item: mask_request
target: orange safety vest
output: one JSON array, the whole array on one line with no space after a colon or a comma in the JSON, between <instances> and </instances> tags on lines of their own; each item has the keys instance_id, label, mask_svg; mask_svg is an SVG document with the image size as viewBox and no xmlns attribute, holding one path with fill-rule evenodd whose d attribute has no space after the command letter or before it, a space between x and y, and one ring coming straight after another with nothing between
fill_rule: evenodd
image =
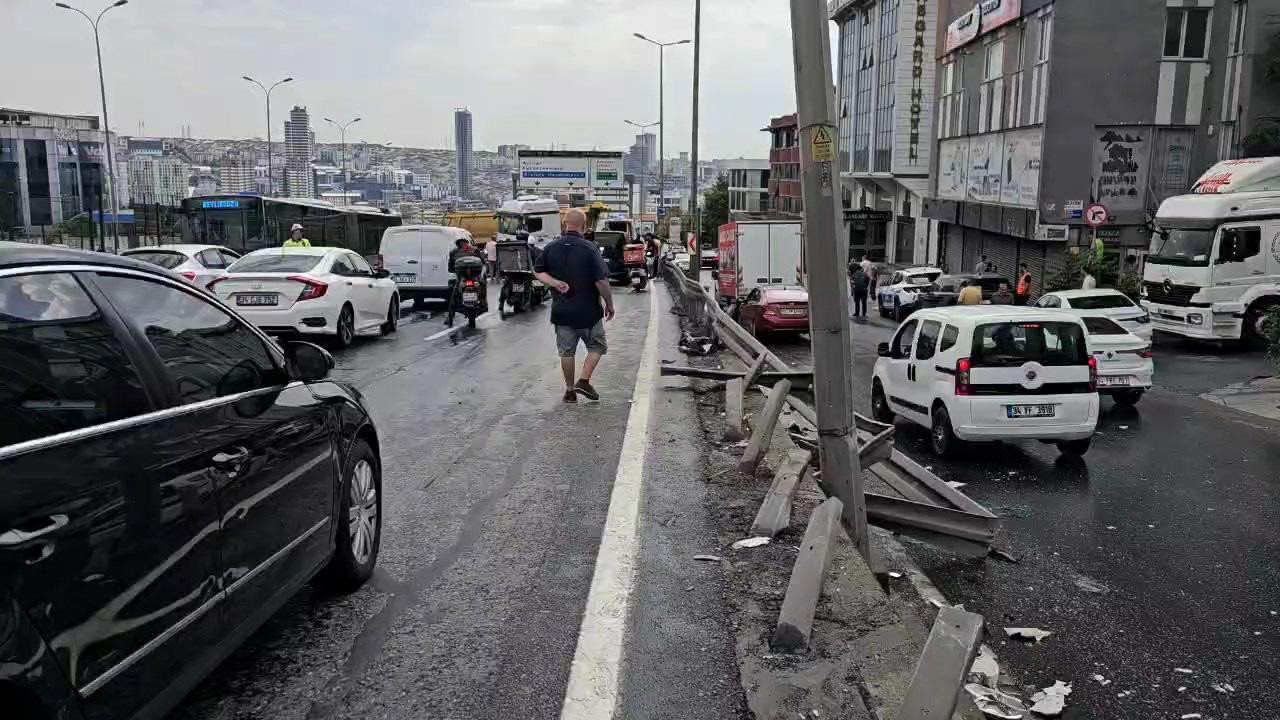
<instances>
[{"instance_id":1,"label":"orange safety vest","mask_svg":"<svg viewBox=\"0 0 1280 720\"><path fill-rule=\"evenodd\" d=\"M1028 270L1021 275L1017 285L1016 292L1019 295L1030 295L1031 274Z\"/></svg>"}]
</instances>

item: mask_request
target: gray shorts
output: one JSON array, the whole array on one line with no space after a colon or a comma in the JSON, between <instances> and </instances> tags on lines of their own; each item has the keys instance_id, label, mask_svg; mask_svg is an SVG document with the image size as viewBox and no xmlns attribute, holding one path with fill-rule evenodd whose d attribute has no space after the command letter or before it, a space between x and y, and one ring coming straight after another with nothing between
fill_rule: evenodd
<instances>
[{"instance_id":1,"label":"gray shorts","mask_svg":"<svg viewBox=\"0 0 1280 720\"><path fill-rule=\"evenodd\" d=\"M558 354L562 357L574 357L576 354L578 342L582 342L589 353L593 352L602 355L607 354L607 342L603 319L590 328L575 328L567 326L556 325L555 330Z\"/></svg>"}]
</instances>

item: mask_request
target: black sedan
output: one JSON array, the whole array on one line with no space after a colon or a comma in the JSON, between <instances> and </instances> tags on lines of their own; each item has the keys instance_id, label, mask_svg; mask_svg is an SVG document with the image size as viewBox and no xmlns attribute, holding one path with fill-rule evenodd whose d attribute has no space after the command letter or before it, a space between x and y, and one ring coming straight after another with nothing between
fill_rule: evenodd
<instances>
[{"instance_id":1,"label":"black sedan","mask_svg":"<svg viewBox=\"0 0 1280 720\"><path fill-rule=\"evenodd\" d=\"M110 255L0 242L0 517L0 715L7 720L158 717L165 712L313 577L335 591L353 591L369 578L378 559L381 525L381 471L378 436L357 390L325 379L333 363L327 352L307 343L276 344L213 297L159 267Z\"/></svg>"}]
</instances>

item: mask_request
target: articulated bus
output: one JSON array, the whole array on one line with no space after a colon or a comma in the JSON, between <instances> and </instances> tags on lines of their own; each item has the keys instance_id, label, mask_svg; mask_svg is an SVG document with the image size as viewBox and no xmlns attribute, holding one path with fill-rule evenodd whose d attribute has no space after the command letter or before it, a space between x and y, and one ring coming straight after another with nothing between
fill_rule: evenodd
<instances>
[{"instance_id":1,"label":"articulated bus","mask_svg":"<svg viewBox=\"0 0 1280 720\"><path fill-rule=\"evenodd\" d=\"M242 253L263 248L281 246L288 237L293 223L301 223L305 229L304 236L315 246L334 246L348 248L366 257L378 254L383 232L389 227L402 225L401 217L397 214L367 206L338 207L325 201L295 198L270 198L247 194L203 196L182 200L182 234L184 242L219 245Z\"/></svg>"}]
</instances>

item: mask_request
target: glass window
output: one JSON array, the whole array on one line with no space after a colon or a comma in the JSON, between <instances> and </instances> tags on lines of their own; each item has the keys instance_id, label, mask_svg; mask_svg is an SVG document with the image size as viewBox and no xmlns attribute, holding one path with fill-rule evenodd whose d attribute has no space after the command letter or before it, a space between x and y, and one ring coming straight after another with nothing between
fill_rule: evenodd
<instances>
[{"instance_id":1,"label":"glass window","mask_svg":"<svg viewBox=\"0 0 1280 720\"><path fill-rule=\"evenodd\" d=\"M51 201L51 187L49 173L49 162L46 144L44 140L24 140L24 150L26 162L28 197L31 224L39 226L52 225L53 221Z\"/></svg>"},{"instance_id":2,"label":"glass window","mask_svg":"<svg viewBox=\"0 0 1280 720\"><path fill-rule=\"evenodd\" d=\"M1133 302L1126 296L1122 294L1108 294L1074 297L1070 299L1070 305L1072 309L1083 310L1130 308L1134 306ZM1059 307L1056 296L1052 307Z\"/></svg>"},{"instance_id":3,"label":"glass window","mask_svg":"<svg viewBox=\"0 0 1280 720\"><path fill-rule=\"evenodd\" d=\"M139 376L124 350L99 311L71 274L52 273L0 278L0 411L6 420L0 424L0 447L141 414L150 410Z\"/></svg>"},{"instance_id":4,"label":"glass window","mask_svg":"<svg viewBox=\"0 0 1280 720\"><path fill-rule=\"evenodd\" d=\"M1168 58L1193 59L1201 59L1206 57L1206 49L1209 14L1209 8L1171 8L1167 9L1165 38L1164 43L1164 56Z\"/></svg>"},{"instance_id":5,"label":"glass window","mask_svg":"<svg viewBox=\"0 0 1280 720\"><path fill-rule=\"evenodd\" d=\"M348 257L344 255L340 255L333 260L330 272L337 275L346 276L355 275L355 268L350 264Z\"/></svg>"},{"instance_id":6,"label":"glass window","mask_svg":"<svg viewBox=\"0 0 1280 720\"><path fill-rule=\"evenodd\" d=\"M1082 319L1090 335L1127 335L1128 331L1115 322L1109 319L1101 317L1084 317Z\"/></svg>"},{"instance_id":7,"label":"glass window","mask_svg":"<svg viewBox=\"0 0 1280 720\"><path fill-rule=\"evenodd\" d=\"M1037 362L1046 366L1081 365L1087 363L1087 351L1081 326L1073 322L1001 322L981 325L976 331L971 356L974 366L996 367L1019 366L1027 362Z\"/></svg>"},{"instance_id":8,"label":"glass window","mask_svg":"<svg viewBox=\"0 0 1280 720\"><path fill-rule=\"evenodd\" d=\"M543 230L543 218L539 217L529 217L525 223L525 230L530 233L536 233Z\"/></svg>"},{"instance_id":9,"label":"glass window","mask_svg":"<svg viewBox=\"0 0 1280 720\"><path fill-rule=\"evenodd\" d=\"M311 254L272 252L266 252L260 255L248 255L235 262L229 269L230 272L302 273L310 271L317 266L324 256L320 254Z\"/></svg>"},{"instance_id":10,"label":"glass window","mask_svg":"<svg viewBox=\"0 0 1280 720\"><path fill-rule=\"evenodd\" d=\"M97 281L121 314L145 334L172 378L182 403L192 403L281 384L283 377L264 340L242 322L211 303L192 294L159 282L112 275L100 275Z\"/></svg>"},{"instance_id":11,"label":"glass window","mask_svg":"<svg viewBox=\"0 0 1280 720\"><path fill-rule=\"evenodd\" d=\"M894 340L893 347L894 350L893 357L898 358L907 358L911 357L912 347L917 326L917 320L910 320L900 329Z\"/></svg>"},{"instance_id":12,"label":"glass window","mask_svg":"<svg viewBox=\"0 0 1280 720\"><path fill-rule=\"evenodd\" d=\"M150 250L123 253L128 258L141 261L167 269L173 269L187 261L187 257L182 253L174 251Z\"/></svg>"},{"instance_id":13,"label":"glass window","mask_svg":"<svg viewBox=\"0 0 1280 720\"><path fill-rule=\"evenodd\" d=\"M921 360L927 360L932 358L935 354L937 347L941 325L938 321L926 321L922 324L916 348L916 359Z\"/></svg>"},{"instance_id":14,"label":"glass window","mask_svg":"<svg viewBox=\"0 0 1280 720\"><path fill-rule=\"evenodd\" d=\"M216 249L209 249L199 252L196 259L205 267L211 269L224 269L227 265L222 256Z\"/></svg>"},{"instance_id":15,"label":"glass window","mask_svg":"<svg viewBox=\"0 0 1280 720\"><path fill-rule=\"evenodd\" d=\"M941 336L939 352L945 352L951 348L956 344L958 337L958 327L947 325Z\"/></svg>"},{"instance_id":16,"label":"glass window","mask_svg":"<svg viewBox=\"0 0 1280 720\"><path fill-rule=\"evenodd\" d=\"M1223 229L1217 263L1223 263L1242 262L1259 254L1261 247L1261 232L1259 227Z\"/></svg>"},{"instance_id":17,"label":"glass window","mask_svg":"<svg viewBox=\"0 0 1280 720\"><path fill-rule=\"evenodd\" d=\"M347 253L344 257L352 267L356 273L361 274L372 275L373 271L369 264L361 257L353 253Z\"/></svg>"}]
</instances>

